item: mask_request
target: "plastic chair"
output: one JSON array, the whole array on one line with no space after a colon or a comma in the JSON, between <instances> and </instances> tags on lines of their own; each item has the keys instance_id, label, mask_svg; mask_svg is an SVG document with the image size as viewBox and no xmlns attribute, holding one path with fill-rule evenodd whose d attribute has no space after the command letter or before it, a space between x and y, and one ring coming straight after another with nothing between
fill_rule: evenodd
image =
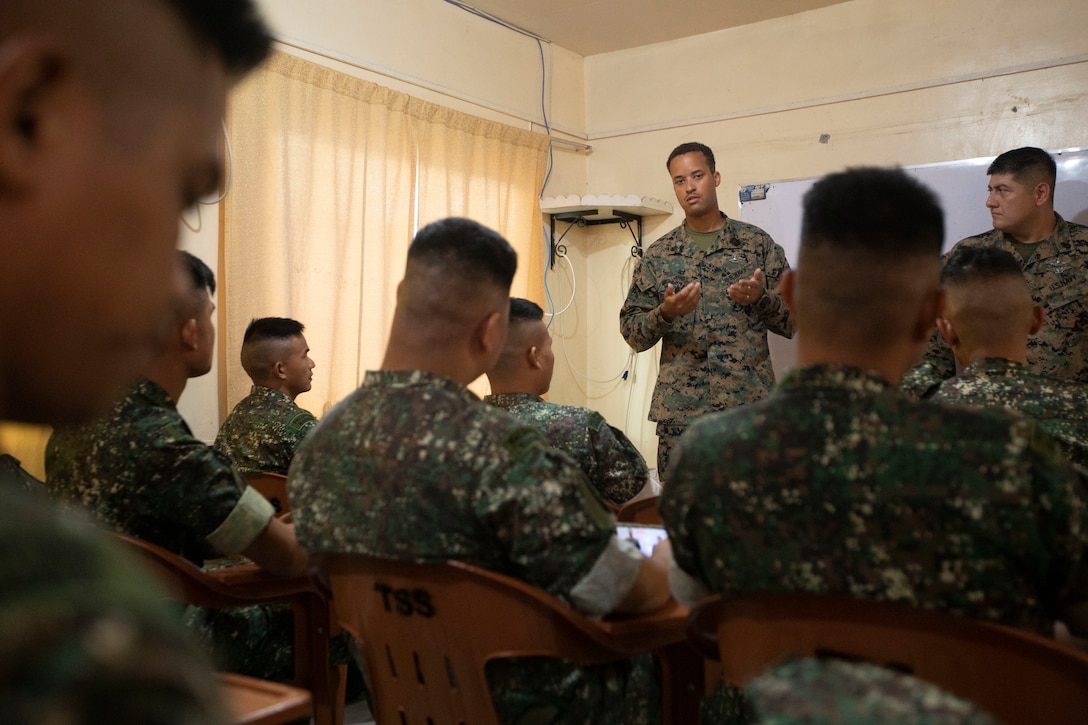
<instances>
[{"instance_id":1,"label":"plastic chair","mask_svg":"<svg viewBox=\"0 0 1088 725\"><path fill-rule=\"evenodd\" d=\"M289 683L311 692L316 725L342 725L343 718L346 666L329 667L329 634L333 631L330 602L310 577L279 577L268 574L255 565L242 565L206 572L191 562L163 548L138 538L114 532L108 532L125 547L137 555L178 601L211 608L223 608L265 603L285 603L292 607L294 615L294 642L295 675Z\"/></svg>"},{"instance_id":2,"label":"plastic chair","mask_svg":"<svg viewBox=\"0 0 1088 725\"><path fill-rule=\"evenodd\" d=\"M283 474L268 472L250 472L243 475L247 484L271 502L278 517L291 512L288 500L287 477Z\"/></svg>"},{"instance_id":3,"label":"plastic chair","mask_svg":"<svg viewBox=\"0 0 1088 725\"><path fill-rule=\"evenodd\" d=\"M633 523L651 525L663 525L658 509L659 496L649 496L644 498L636 499L623 505L616 515L618 521L622 523Z\"/></svg>"},{"instance_id":4,"label":"plastic chair","mask_svg":"<svg viewBox=\"0 0 1088 725\"><path fill-rule=\"evenodd\" d=\"M372 689L372 710L377 723L474 723L498 723L485 675L485 665L491 659L530 656L558 657L582 664L604 663L664 648L665 642L649 643L652 638L613 636L548 593L512 578L455 561L440 565L426 565L353 555L326 555L320 565L328 576L341 626L355 636L363 652L368 680ZM703 662L686 643L679 627L671 641L687 650L691 661ZM689 705L677 702L667 685L663 694L664 709ZM697 717L697 692L693 708L685 711ZM695 681L702 687L700 667Z\"/></svg>"},{"instance_id":5,"label":"plastic chair","mask_svg":"<svg viewBox=\"0 0 1088 725\"><path fill-rule=\"evenodd\" d=\"M709 657L721 657L723 679L740 687L784 656L833 657L867 661L911 674L979 706L1004 723L1083 723L1088 712L1088 655L1030 632L949 614L893 603L808 593L779 593L707 598L691 610L688 637Z\"/></svg>"},{"instance_id":6,"label":"plastic chair","mask_svg":"<svg viewBox=\"0 0 1088 725\"><path fill-rule=\"evenodd\" d=\"M310 717L312 712L311 694L305 690L278 683L266 681L232 673L219 673L220 690L232 725L279 725Z\"/></svg>"}]
</instances>

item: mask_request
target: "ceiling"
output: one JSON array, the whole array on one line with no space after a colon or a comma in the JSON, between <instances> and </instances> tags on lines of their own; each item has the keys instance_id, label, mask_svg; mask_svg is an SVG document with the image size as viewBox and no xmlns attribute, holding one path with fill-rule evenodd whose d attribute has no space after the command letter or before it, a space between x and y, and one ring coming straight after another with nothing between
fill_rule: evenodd
<instances>
[{"instance_id":1,"label":"ceiling","mask_svg":"<svg viewBox=\"0 0 1088 725\"><path fill-rule=\"evenodd\" d=\"M682 3L671 0L461 0L460 4L479 10L528 31L582 56L587 56L651 44L781 17L837 4L848 0L688 0Z\"/></svg>"}]
</instances>

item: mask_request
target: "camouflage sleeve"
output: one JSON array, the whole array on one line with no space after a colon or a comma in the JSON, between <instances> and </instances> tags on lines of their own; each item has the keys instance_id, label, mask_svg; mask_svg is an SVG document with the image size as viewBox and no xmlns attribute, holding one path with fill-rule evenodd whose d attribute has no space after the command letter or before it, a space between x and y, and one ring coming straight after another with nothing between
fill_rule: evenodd
<instances>
[{"instance_id":1,"label":"camouflage sleeve","mask_svg":"<svg viewBox=\"0 0 1088 725\"><path fill-rule=\"evenodd\" d=\"M782 276L785 270L790 269L783 248L767 236L766 240L768 246L763 269L763 273L767 291L764 297L753 306L758 317L770 331L787 338L792 338L794 331L794 322L787 306L779 290Z\"/></svg>"},{"instance_id":2,"label":"camouflage sleeve","mask_svg":"<svg viewBox=\"0 0 1088 725\"><path fill-rule=\"evenodd\" d=\"M623 432L609 425L599 413L593 411L589 424L589 436L595 464L591 482L604 497L616 504L624 503L638 494L644 487L648 479L648 467L640 452Z\"/></svg>"},{"instance_id":3,"label":"camouflage sleeve","mask_svg":"<svg viewBox=\"0 0 1088 725\"><path fill-rule=\"evenodd\" d=\"M671 326L663 317L660 310L661 294L657 287L656 277L653 272L651 263L645 257L636 268L628 295L620 311L620 322L621 334L629 345L637 352L642 352L654 346Z\"/></svg>"}]
</instances>

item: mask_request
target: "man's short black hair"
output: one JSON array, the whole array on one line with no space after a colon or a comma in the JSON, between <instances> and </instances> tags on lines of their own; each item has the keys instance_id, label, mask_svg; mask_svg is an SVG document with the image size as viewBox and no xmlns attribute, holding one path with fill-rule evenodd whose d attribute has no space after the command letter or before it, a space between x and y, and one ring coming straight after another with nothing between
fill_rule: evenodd
<instances>
[{"instance_id":1,"label":"man's short black hair","mask_svg":"<svg viewBox=\"0 0 1088 725\"><path fill-rule=\"evenodd\" d=\"M941 272L941 284L952 285L1004 277L1012 277L1023 278L1023 272L1019 261L1012 253L996 247L986 246L964 246L956 249L947 259Z\"/></svg>"},{"instance_id":2,"label":"man's short black hair","mask_svg":"<svg viewBox=\"0 0 1088 725\"><path fill-rule=\"evenodd\" d=\"M998 174L1010 174L1018 183L1026 183L1040 179L1046 180L1053 190L1056 180L1056 163L1049 153L1038 147L1023 147L1002 153L995 158L986 171L987 175Z\"/></svg>"},{"instance_id":3,"label":"man's short black hair","mask_svg":"<svg viewBox=\"0 0 1088 725\"><path fill-rule=\"evenodd\" d=\"M707 146L701 143L695 142L686 142L676 147L670 154L666 163L666 168L669 169L673 159L679 156L690 153L702 153L706 160L711 173L716 172L716 163L713 151Z\"/></svg>"},{"instance_id":4,"label":"man's short black hair","mask_svg":"<svg viewBox=\"0 0 1088 725\"><path fill-rule=\"evenodd\" d=\"M189 278L192 283L192 289L197 290L206 289L210 295L214 295L216 288L215 277L212 271L203 261L187 251L179 250L179 253L184 260L186 268L189 274Z\"/></svg>"},{"instance_id":5,"label":"man's short black hair","mask_svg":"<svg viewBox=\"0 0 1088 725\"><path fill-rule=\"evenodd\" d=\"M540 306L529 300L517 297L510 297L510 312L509 319L512 325L516 321L543 321L544 311Z\"/></svg>"},{"instance_id":6,"label":"man's short black hair","mask_svg":"<svg viewBox=\"0 0 1088 725\"><path fill-rule=\"evenodd\" d=\"M862 167L831 174L816 182L803 198L803 216L801 234L801 247L827 245L843 250L866 252L884 256L893 264L898 256L931 253L936 256L940 253L944 232L944 214L936 197L930 189L900 169Z\"/></svg>"},{"instance_id":7,"label":"man's short black hair","mask_svg":"<svg viewBox=\"0 0 1088 725\"><path fill-rule=\"evenodd\" d=\"M430 266L438 266L448 273L468 281L484 279L497 287L508 290L513 280L517 265L517 254L507 240L495 231L470 219L451 217L431 223L419 230L408 250L408 264L420 263Z\"/></svg>"},{"instance_id":8,"label":"man's short black hair","mask_svg":"<svg viewBox=\"0 0 1088 725\"><path fill-rule=\"evenodd\" d=\"M243 344L271 339L280 340L303 335L305 325L293 319L277 317L266 317L251 320L244 333Z\"/></svg>"},{"instance_id":9,"label":"man's short black hair","mask_svg":"<svg viewBox=\"0 0 1088 725\"><path fill-rule=\"evenodd\" d=\"M177 13L192 36L199 44L212 50L221 58L228 73L233 76L240 76L259 65L269 54L271 47L271 37L252 0L163 0Z\"/></svg>"}]
</instances>

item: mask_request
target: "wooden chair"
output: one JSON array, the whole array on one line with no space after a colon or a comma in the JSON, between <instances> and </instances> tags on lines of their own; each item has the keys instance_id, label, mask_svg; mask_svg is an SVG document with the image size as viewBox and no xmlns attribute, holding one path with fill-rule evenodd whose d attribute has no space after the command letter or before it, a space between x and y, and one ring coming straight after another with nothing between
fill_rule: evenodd
<instances>
[{"instance_id":1,"label":"wooden chair","mask_svg":"<svg viewBox=\"0 0 1088 725\"><path fill-rule=\"evenodd\" d=\"M556 657L587 665L608 662L663 648L669 636L616 636L543 591L512 578L455 561L440 565L426 565L349 555L327 555L320 566L328 576L341 626L355 636L364 654L376 723L474 723L498 723L485 676L485 666L490 659L531 656ZM702 685L701 666L690 689L694 696L681 703L672 691L663 692L666 711L673 707L685 714L684 720L666 716L666 722L695 722ZM682 614L672 642L686 648L692 661L703 662L683 640ZM636 632L638 624L626 631Z\"/></svg>"},{"instance_id":2,"label":"wooden chair","mask_svg":"<svg viewBox=\"0 0 1088 725\"><path fill-rule=\"evenodd\" d=\"M720 656L724 680L740 687L784 656L835 657L873 662L915 676L978 705L1004 723L1084 723L1088 709L1088 655L1029 632L949 614L892 603L807 593L779 593L707 598L691 610L688 636L708 657Z\"/></svg>"},{"instance_id":3,"label":"wooden chair","mask_svg":"<svg viewBox=\"0 0 1088 725\"><path fill-rule=\"evenodd\" d=\"M252 564L206 571L174 553L138 538L110 532L126 548L135 553L178 601L211 608L222 608L264 603L285 603L292 607L294 614L294 647L295 674L290 684L307 689L312 695L314 718L317 725L342 725L347 667L329 667L329 636L335 630L328 598L310 577L279 577L271 575Z\"/></svg>"},{"instance_id":4,"label":"wooden chair","mask_svg":"<svg viewBox=\"0 0 1088 725\"><path fill-rule=\"evenodd\" d=\"M288 500L287 477L282 474L267 472L250 472L243 475L247 484L271 502L278 517L291 512Z\"/></svg>"},{"instance_id":5,"label":"wooden chair","mask_svg":"<svg viewBox=\"0 0 1088 725\"><path fill-rule=\"evenodd\" d=\"M663 525L658 509L659 496L649 496L644 498L636 499L623 505L616 515L618 521L622 523L633 523L651 525Z\"/></svg>"},{"instance_id":6,"label":"wooden chair","mask_svg":"<svg viewBox=\"0 0 1088 725\"><path fill-rule=\"evenodd\" d=\"M310 717L312 713L311 695L308 691L280 683L270 682L232 673L219 673L220 690L232 725L279 725Z\"/></svg>"}]
</instances>

